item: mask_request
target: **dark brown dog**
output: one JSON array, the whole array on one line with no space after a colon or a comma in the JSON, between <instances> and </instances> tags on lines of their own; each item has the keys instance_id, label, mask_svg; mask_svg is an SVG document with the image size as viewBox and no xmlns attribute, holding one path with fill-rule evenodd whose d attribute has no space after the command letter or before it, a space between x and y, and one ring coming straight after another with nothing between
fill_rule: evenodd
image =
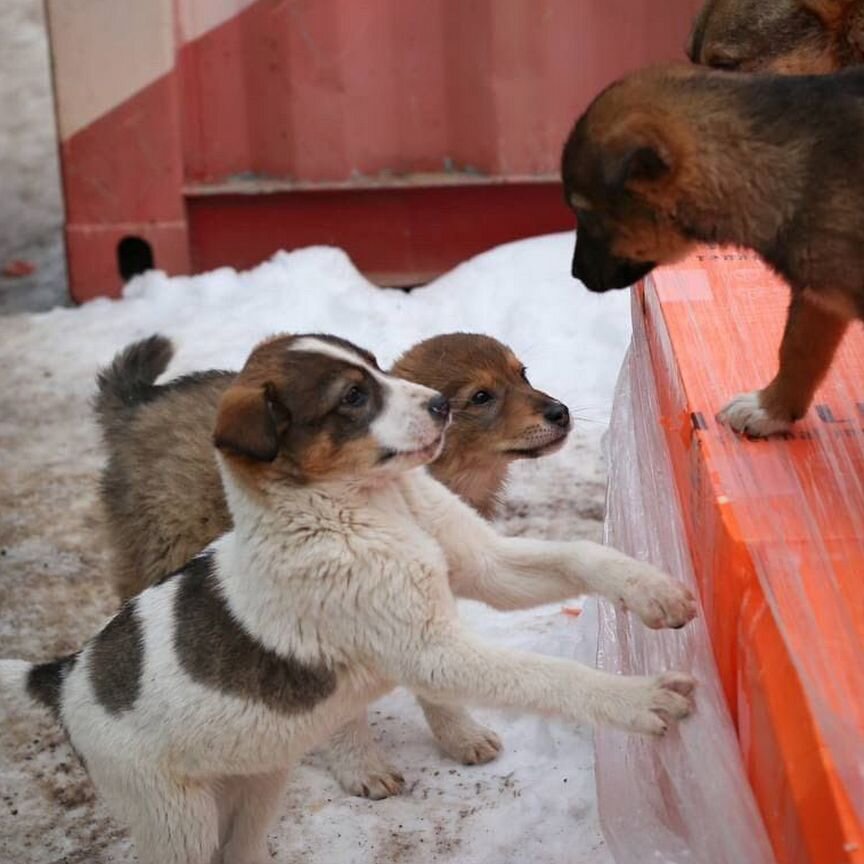
<instances>
[{"instance_id":1,"label":"dark brown dog","mask_svg":"<svg viewBox=\"0 0 864 864\"><path fill-rule=\"evenodd\" d=\"M718 68L746 71L771 71L788 74L825 74L850 65L864 63L864 0L707 0L694 24L687 55L695 62Z\"/></svg>"},{"instance_id":2,"label":"dark brown dog","mask_svg":"<svg viewBox=\"0 0 864 864\"><path fill-rule=\"evenodd\" d=\"M170 340L155 336L129 346L100 374L96 411L109 459L102 477L101 496L116 588L123 598L134 595L180 567L232 525L213 454L211 435L220 399L237 374L230 371L210 371L183 377L163 385L153 384L174 355ZM453 416L441 457L431 468L433 475L487 517L493 513L511 461L546 454L563 444L571 424L566 406L529 385L523 364L500 341L484 336L459 333L433 337L412 348L394 365L393 374L443 392L453 401Z\"/></svg>"},{"instance_id":3,"label":"dark brown dog","mask_svg":"<svg viewBox=\"0 0 864 864\"><path fill-rule=\"evenodd\" d=\"M784 431L805 413L851 319L864 317L864 66L829 76L754 76L722 73L678 65L642 71L613 85L599 96L575 125L563 152L562 171L567 200L576 213L579 226L572 273L594 292L626 287L660 264L676 260L696 244L708 242L752 248L791 285L792 299L780 353L780 372L764 390L736 398L721 414L735 429L758 437Z\"/></svg>"}]
</instances>

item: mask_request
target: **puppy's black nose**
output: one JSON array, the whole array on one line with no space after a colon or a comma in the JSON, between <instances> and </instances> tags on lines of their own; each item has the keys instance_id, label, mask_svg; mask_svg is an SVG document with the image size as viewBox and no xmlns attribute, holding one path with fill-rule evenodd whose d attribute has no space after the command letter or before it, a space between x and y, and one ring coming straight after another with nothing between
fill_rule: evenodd
<instances>
[{"instance_id":1,"label":"puppy's black nose","mask_svg":"<svg viewBox=\"0 0 864 864\"><path fill-rule=\"evenodd\" d=\"M553 423L563 428L567 428L570 422L569 411L565 404L558 402L550 402L544 410L544 417L548 422Z\"/></svg>"},{"instance_id":2,"label":"puppy's black nose","mask_svg":"<svg viewBox=\"0 0 864 864\"><path fill-rule=\"evenodd\" d=\"M429 413L436 419L443 421L449 417L450 407L448 399L444 396L439 394L431 399L427 406Z\"/></svg>"}]
</instances>

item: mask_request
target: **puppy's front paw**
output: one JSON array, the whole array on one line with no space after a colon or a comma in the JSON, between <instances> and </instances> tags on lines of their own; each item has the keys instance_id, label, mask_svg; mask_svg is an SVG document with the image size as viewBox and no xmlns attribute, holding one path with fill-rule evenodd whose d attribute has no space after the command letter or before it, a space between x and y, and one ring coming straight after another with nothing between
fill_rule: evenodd
<instances>
[{"instance_id":1,"label":"puppy's front paw","mask_svg":"<svg viewBox=\"0 0 864 864\"><path fill-rule=\"evenodd\" d=\"M612 723L622 729L643 734L662 735L673 725L690 714L693 709L693 693L696 682L692 677L683 673L669 672L654 678L640 679L630 679L627 683L632 684L633 688L628 697L619 707L620 712L611 717Z\"/></svg>"},{"instance_id":2,"label":"puppy's front paw","mask_svg":"<svg viewBox=\"0 0 864 864\"><path fill-rule=\"evenodd\" d=\"M639 616L645 625L653 629L683 627L697 615L697 605L694 596L683 584L675 581L654 567L634 562L634 574L628 577L622 599L626 608Z\"/></svg>"},{"instance_id":3,"label":"puppy's front paw","mask_svg":"<svg viewBox=\"0 0 864 864\"><path fill-rule=\"evenodd\" d=\"M330 767L343 789L351 795L377 800L397 795L403 790L405 779L379 752L375 746L371 745L363 749L335 748L330 757Z\"/></svg>"},{"instance_id":4,"label":"puppy's front paw","mask_svg":"<svg viewBox=\"0 0 864 864\"><path fill-rule=\"evenodd\" d=\"M738 395L718 413L718 419L729 426L738 433L752 437L760 438L787 432L792 427L791 419L773 416L762 404L762 391L755 391Z\"/></svg>"}]
</instances>

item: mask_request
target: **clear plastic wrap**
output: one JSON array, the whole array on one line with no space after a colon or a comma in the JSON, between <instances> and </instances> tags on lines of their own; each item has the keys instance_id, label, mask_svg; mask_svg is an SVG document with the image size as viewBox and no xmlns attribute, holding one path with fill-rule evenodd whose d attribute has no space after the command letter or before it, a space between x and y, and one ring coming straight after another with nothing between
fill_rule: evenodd
<instances>
[{"instance_id":1,"label":"clear plastic wrap","mask_svg":"<svg viewBox=\"0 0 864 864\"><path fill-rule=\"evenodd\" d=\"M734 394L764 385L774 375L789 290L750 254L731 250L704 250L675 266L656 271L633 297L633 343L619 383L609 440L610 480L606 534L609 543L662 566L700 591L702 618L679 633L651 633L615 610L602 610L600 664L617 672L649 672L664 668L690 668L700 681L697 714L670 738L656 744L603 732L598 737L598 776L601 815L613 850L621 864L651 861L722 863L771 861L765 834L781 864L858 864L864 860L864 532L864 332L853 324L809 413L785 438L749 442L717 422L715 414Z\"/></svg>"},{"instance_id":2,"label":"clear plastic wrap","mask_svg":"<svg viewBox=\"0 0 864 864\"><path fill-rule=\"evenodd\" d=\"M627 674L650 673L665 669L689 670L699 681L697 713L674 732L657 741L603 729L596 733L598 790L601 822L617 864L770 864L775 861L744 771L734 731L719 679L703 617L679 631L650 631L628 614L604 603L600 612L599 665L606 670ZM651 561L697 591L666 445L659 422L660 412L645 338L636 319L634 338L619 379L607 445L610 468L605 534L607 543L641 559Z\"/></svg>"}]
</instances>

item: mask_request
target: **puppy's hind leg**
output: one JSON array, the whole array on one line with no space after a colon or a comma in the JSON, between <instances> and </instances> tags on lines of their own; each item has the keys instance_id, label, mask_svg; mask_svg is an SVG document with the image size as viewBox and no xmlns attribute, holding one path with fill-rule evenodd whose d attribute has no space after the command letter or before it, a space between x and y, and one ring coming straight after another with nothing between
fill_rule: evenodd
<instances>
[{"instance_id":1,"label":"puppy's hind leg","mask_svg":"<svg viewBox=\"0 0 864 864\"><path fill-rule=\"evenodd\" d=\"M220 864L265 864L271 859L266 844L267 829L276 816L285 786L288 771L283 769L268 774L226 778L221 796L228 806L223 816L226 820L225 841L220 855L214 860Z\"/></svg>"},{"instance_id":2,"label":"puppy's hind leg","mask_svg":"<svg viewBox=\"0 0 864 864\"><path fill-rule=\"evenodd\" d=\"M117 792L123 797L111 796L111 789L97 783L108 802L121 811L129 824L140 864L211 864L218 849L219 837L218 810L215 795L210 785L191 781L177 782L164 777L156 777L140 783L128 780Z\"/></svg>"},{"instance_id":3,"label":"puppy's hind leg","mask_svg":"<svg viewBox=\"0 0 864 864\"><path fill-rule=\"evenodd\" d=\"M445 753L455 760L466 765L484 764L497 758L503 748L500 738L494 731L476 722L462 705L434 703L422 697L417 697L433 735Z\"/></svg>"},{"instance_id":4,"label":"puppy's hind leg","mask_svg":"<svg viewBox=\"0 0 864 864\"><path fill-rule=\"evenodd\" d=\"M325 754L330 769L344 790L350 794L373 799L381 799L400 793L404 785L404 777L388 762L375 743L364 711L355 721L348 724L332 736Z\"/></svg>"}]
</instances>

